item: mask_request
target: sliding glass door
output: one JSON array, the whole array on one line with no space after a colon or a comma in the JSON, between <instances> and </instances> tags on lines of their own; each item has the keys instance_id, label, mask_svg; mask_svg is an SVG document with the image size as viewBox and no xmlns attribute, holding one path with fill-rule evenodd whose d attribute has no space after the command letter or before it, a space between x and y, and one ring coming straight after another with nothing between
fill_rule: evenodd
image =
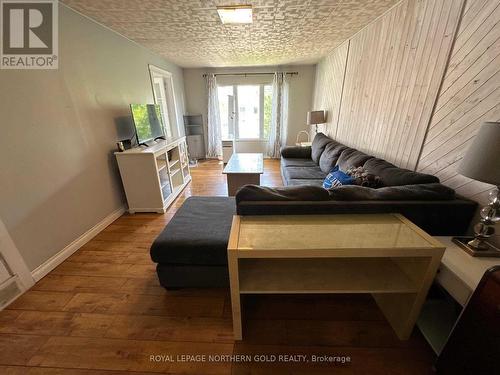
<instances>
[{"instance_id":1,"label":"sliding glass door","mask_svg":"<svg viewBox=\"0 0 500 375\"><path fill-rule=\"evenodd\" d=\"M218 95L223 139L250 140L268 140L271 118L272 89L270 84L258 84L256 85L242 85L218 86Z\"/></svg>"}]
</instances>

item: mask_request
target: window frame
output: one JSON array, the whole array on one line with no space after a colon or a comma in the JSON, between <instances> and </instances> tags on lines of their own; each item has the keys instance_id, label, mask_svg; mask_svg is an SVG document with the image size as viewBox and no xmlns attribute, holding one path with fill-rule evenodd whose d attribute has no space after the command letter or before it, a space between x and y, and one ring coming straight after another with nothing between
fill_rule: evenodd
<instances>
[{"instance_id":1,"label":"window frame","mask_svg":"<svg viewBox=\"0 0 500 375\"><path fill-rule=\"evenodd\" d=\"M148 66L149 70L151 85L153 93L153 97L156 104L160 105L163 115L163 122L165 129L165 137L174 139L179 137L180 133L178 118L178 110L176 100L172 73L153 65L149 64ZM155 79L161 79L163 82L163 91L165 95L164 102L159 103L155 88ZM164 110L163 105L167 105Z\"/></svg>"}]
</instances>

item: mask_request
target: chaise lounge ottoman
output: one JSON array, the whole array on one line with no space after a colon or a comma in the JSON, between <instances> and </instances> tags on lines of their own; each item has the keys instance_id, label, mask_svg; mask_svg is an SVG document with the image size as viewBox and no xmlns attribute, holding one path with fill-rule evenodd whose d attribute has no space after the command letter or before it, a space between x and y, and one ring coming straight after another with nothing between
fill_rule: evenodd
<instances>
[{"instance_id":1,"label":"chaise lounge ottoman","mask_svg":"<svg viewBox=\"0 0 500 375\"><path fill-rule=\"evenodd\" d=\"M235 201L233 197L190 197L185 201L165 228L153 243L150 250L151 259L157 263L157 273L161 285L167 289L197 287L225 287L229 285L227 261L227 248L232 219L236 212Z\"/></svg>"}]
</instances>

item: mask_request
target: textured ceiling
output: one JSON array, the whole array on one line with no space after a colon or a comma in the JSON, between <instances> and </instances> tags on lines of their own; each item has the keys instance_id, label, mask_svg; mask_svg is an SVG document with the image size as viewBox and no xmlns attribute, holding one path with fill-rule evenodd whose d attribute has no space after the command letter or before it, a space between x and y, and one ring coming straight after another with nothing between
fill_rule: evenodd
<instances>
[{"instance_id":1,"label":"textured ceiling","mask_svg":"<svg viewBox=\"0 0 500 375\"><path fill-rule=\"evenodd\" d=\"M65 4L184 67L211 67L304 64L316 62L330 51L394 5L400 0L246 0L238 1L214 0L61 0ZM236 4L253 4L253 23L244 25L224 25L220 22L216 9L216 5L233 5Z\"/></svg>"}]
</instances>

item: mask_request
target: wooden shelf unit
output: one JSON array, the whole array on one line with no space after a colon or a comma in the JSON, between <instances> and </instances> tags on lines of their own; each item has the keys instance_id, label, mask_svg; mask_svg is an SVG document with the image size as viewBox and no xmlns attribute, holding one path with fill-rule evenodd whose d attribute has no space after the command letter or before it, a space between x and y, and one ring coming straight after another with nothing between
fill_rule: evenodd
<instances>
[{"instance_id":1,"label":"wooden shelf unit","mask_svg":"<svg viewBox=\"0 0 500 375\"><path fill-rule=\"evenodd\" d=\"M148 147L140 147L121 152L115 152L129 208L129 213L142 212L153 212L164 213L169 206L191 179L187 158L185 137L170 141L158 141L155 145ZM185 164L188 168L182 168Z\"/></svg>"},{"instance_id":2,"label":"wooden shelf unit","mask_svg":"<svg viewBox=\"0 0 500 375\"><path fill-rule=\"evenodd\" d=\"M444 251L444 246L400 214L343 214L339 215L278 215L234 216L228 244L228 263L230 283L234 338L242 340L241 296L248 294L266 294L343 293L370 293L400 339L405 340L409 338L429 288L435 275Z\"/></svg>"},{"instance_id":3,"label":"wooden shelf unit","mask_svg":"<svg viewBox=\"0 0 500 375\"><path fill-rule=\"evenodd\" d=\"M273 294L290 293L294 294L311 293L418 293L418 287L405 273L398 265L389 258L328 258L322 259L240 259L240 294Z\"/></svg>"}]
</instances>

